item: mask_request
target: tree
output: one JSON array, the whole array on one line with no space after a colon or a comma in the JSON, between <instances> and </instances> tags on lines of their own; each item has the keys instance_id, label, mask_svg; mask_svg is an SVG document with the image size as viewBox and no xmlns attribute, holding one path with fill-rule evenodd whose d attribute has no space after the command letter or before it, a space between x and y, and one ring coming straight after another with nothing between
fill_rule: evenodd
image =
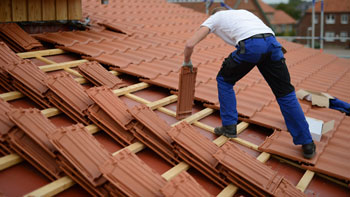
<instances>
[{"instance_id":1,"label":"tree","mask_svg":"<svg viewBox=\"0 0 350 197\"><path fill-rule=\"evenodd\" d=\"M282 10L292 17L297 20L299 20L301 16L301 11L295 8L302 3L302 0L290 0L288 4L282 3L278 4L276 8L278 10Z\"/></svg>"}]
</instances>

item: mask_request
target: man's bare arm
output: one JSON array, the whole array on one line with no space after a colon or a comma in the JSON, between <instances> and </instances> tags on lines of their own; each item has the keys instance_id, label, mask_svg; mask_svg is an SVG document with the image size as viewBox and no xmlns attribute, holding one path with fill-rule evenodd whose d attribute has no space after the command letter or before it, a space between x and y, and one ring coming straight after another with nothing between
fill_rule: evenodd
<instances>
[{"instance_id":1,"label":"man's bare arm","mask_svg":"<svg viewBox=\"0 0 350 197\"><path fill-rule=\"evenodd\" d=\"M196 44L197 44L202 40L210 33L210 29L208 27L202 26L192 37L187 40L184 51L184 62L190 62L191 56L193 52L193 50Z\"/></svg>"}]
</instances>

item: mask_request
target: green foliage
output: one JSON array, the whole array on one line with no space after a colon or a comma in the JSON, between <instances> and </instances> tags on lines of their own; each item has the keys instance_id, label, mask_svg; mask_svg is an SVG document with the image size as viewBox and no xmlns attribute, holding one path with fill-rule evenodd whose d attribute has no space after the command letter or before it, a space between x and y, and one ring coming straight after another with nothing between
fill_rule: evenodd
<instances>
[{"instance_id":1,"label":"green foliage","mask_svg":"<svg viewBox=\"0 0 350 197\"><path fill-rule=\"evenodd\" d=\"M288 4L282 3L278 4L276 8L278 10L282 10L286 12L286 13L292 17L297 20L299 20L301 16L301 11L295 8L302 3L302 0L290 0Z\"/></svg>"}]
</instances>

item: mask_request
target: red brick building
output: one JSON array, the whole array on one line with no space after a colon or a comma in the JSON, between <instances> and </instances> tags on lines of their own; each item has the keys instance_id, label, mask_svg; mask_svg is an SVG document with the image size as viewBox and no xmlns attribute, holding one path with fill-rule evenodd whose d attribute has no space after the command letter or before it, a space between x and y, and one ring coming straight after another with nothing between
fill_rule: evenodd
<instances>
[{"instance_id":1,"label":"red brick building","mask_svg":"<svg viewBox=\"0 0 350 197\"><path fill-rule=\"evenodd\" d=\"M346 40L346 37L350 37L350 0L324 0L324 36L325 38L324 42L325 46L334 45L346 47L350 47L350 40ZM310 36L312 31L308 30L312 25L312 8L309 8L298 24L297 31L297 36ZM321 2L316 2L315 9L315 36L320 37L320 30L321 8ZM305 43L307 41L302 41Z\"/></svg>"}]
</instances>

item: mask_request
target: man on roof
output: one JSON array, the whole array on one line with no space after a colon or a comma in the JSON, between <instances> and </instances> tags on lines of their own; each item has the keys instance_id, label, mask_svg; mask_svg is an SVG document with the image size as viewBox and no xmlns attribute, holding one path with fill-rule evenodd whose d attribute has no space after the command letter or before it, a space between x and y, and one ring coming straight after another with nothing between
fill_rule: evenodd
<instances>
[{"instance_id":1,"label":"man on roof","mask_svg":"<svg viewBox=\"0 0 350 197\"><path fill-rule=\"evenodd\" d=\"M223 62L220 70L216 76L220 106L220 114L222 121L222 126L214 129L216 135L223 135L230 138L235 138L237 135L236 127L238 119L238 113L236 107L236 99L233 87L237 81L244 77L256 64L260 72L269 85L276 98L288 129L293 138L294 145L302 145L303 157L310 159L315 155L316 147L312 139L307 122L301 107L296 97L294 88L290 81L290 76L285 61L281 45L276 39L272 30L267 26L256 16L250 12L245 10L226 10L224 7L214 8L210 17L203 23L195 34L187 40L184 51L184 61L183 66L187 66L192 67L191 58L194 47L210 33L214 33L227 43L236 47L236 50L229 55Z\"/></svg>"}]
</instances>

